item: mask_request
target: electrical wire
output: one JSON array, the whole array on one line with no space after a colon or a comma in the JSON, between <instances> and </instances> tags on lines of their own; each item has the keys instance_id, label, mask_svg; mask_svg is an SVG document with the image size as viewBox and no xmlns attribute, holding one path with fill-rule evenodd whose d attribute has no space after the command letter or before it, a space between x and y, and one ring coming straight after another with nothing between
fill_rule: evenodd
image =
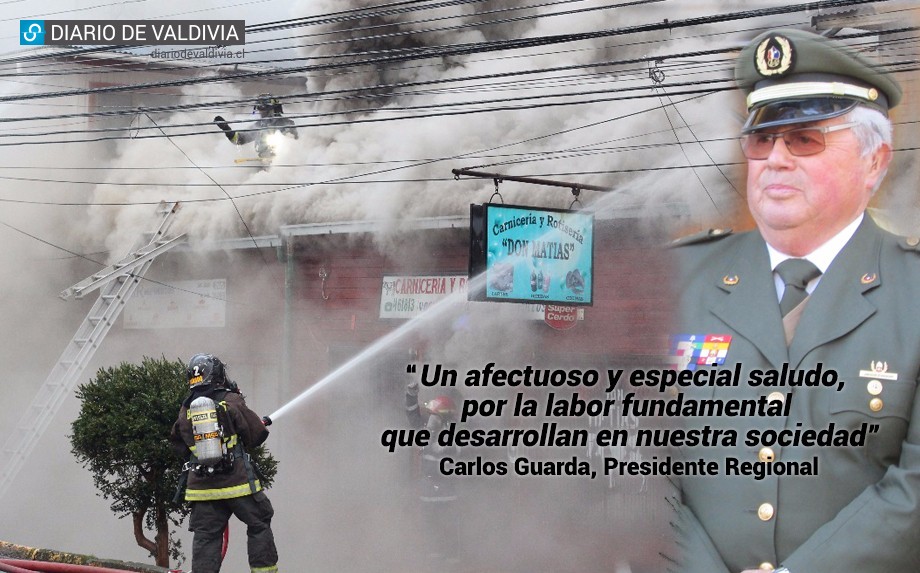
<instances>
[{"instance_id":1,"label":"electrical wire","mask_svg":"<svg viewBox=\"0 0 920 573\"><path fill-rule=\"evenodd\" d=\"M508 97L469 101L451 102L396 107L392 106L382 110L375 108L362 108L340 111L285 116L289 119L319 119L339 116L377 114L411 113L428 110L460 108L472 106L489 106L495 104L503 104L505 109L509 108L509 104L539 100L593 96L610 93L623 93L649 90L647 85L622 88L587 90L565 93L554 93L531 96ZM0 139L14 137L23 138L27 137L36 138L67 134L123 133L125 128L119 127L39 132L23 134L0 134ZM724 84L732 80L722 79L673 83L667 87L686 88L701 86L706 86L705 90L719 91L738 89L733 85L721 88L716 84ZM165 126L171 129L191 127L211 126L212 122L194 122ZM113 139L151 139L157 136L143 135L119 136ZM237 132L261 132L273 128L255 127L251 128L236 129ZM160 126L133 128L137 132L161 129ZM293 127L308 127L329 124L295 123ZM643 96L626 96L612 99L634 99L638 97L655 97L653 93ZM212 131L197 131L180 135L193 135L212 134ZM477 112L489 111L495 108L484 107L467 111ZM242 123L258 122L258 119L238 120ZM519 109L531 109L531 106L510 106ZM19 144L45 143L23 141ZM548 104L532 104L533 108ZM562 103L574 104L583 103L580 101ZM677 93L700 93L697 91ZM601 101L610 101L609 97Z\"/></svg>"},{"instance_id":2,"label":"electrical wire","mask_svg":"<svg viewBox=\"0 0 920 573\"><path fill-rule=\"evenodd\" d=\"M643 94L614 97L599 97L569 102L548 102L523 105L501 105L485 108L424 113L393 117L366 117L348 120L332 120L319 123L295 124L296 127L333 127L394 121L416 120L486 113L533 110L576 105L587 105L650 98L656 95ZM138 136L106 136L59 140L0 142L0 147L31 145L48 145L112 141L128 139L161 139L163 135L140 135ZM738 90L735 86L719 88L688 89L672 92L672 95L710 95L718 92ZM169 137L180 137L209 135L209 132L172 133ZM429 106L418 106L424 108Z\"/></svg>"},{"instance_id":3,"label":"electrical wire","mask_svg":"<svg viewBox=\"0 0 920 573\"><path fill-rule=\"evenodd\" d=\"M297 96L305 96L309 94L291 94L285 97L286 101L297 101ZM384 86L374 86L376 87L362 88L363 89L384 89ZM229 104L238 103L243 103L239 100L234 101L220 102L218 103L231 103ZM887 33L902 32L907 29L898 29ZM464 78L453 78L452 81L462 81ZM12 118L15 120L28 119L26 118ZM600 63L596 63L592 65L600 65ZM155 111L150 109L145 110L146 111ZM128 113L131 111L129 110L124 113ZM586 65L580 67L586 67ZM180 105L176 108L181 107ZM145 93L144 91L140 93Z\"/></svg>"},{"instance_id":4,"label":"electrical wire","mask_svg":"<svg viewBox=\"0 0 920 573\"><path fill-rule=\"evenodd\" d=\"M348 66L377 66L417 59L441 58L495 51L514 50L630 34L642 33L733 21L742 19L790 13L822 7L838 7L870 3L878 0L822 0L809 3L742 11L669 21L588 32L564 34L471 43L461 43L444 46L425 47L403 50L389 50L383 56L345 63L331 63L308 66L296 66L276 70L235 73L191 79L99 87L83 90L66 90L33 94L20 94L0 97L0 102L61 97L94 93L108 93L160 87L171 87L250 80Z\"/></svg>"},{"instance_id":5,"label":"electrical wire","mask_svg":"<svg viewBox=\"0 0 920 573\"><path fill-rule=\"evenodd\" d=\"M104 262L96 260L87 255L76 252L54 243L3 221L0 221L0 225L36 241L63 252L67 253L73 257L88 261L98 265L100 269L107 266ZM178 286L162 282L142 276L139 277L131 272L130 275L138 278L142 280L180 292L191 294L205 298L209 298L244 306L251 306L250 304L236 302L225 299L206 293L201 293L182 288Z\"/></svg>"},{"instance_id":6,"label":"electrical wire","mask_svg":"<svg viewBox=\"0 0 920 573\"><path fill-rule=\"evenodd\" d=\"M235 184L221 184L208 175L205 168L196 165L171 138L178 136L212 134L212 132L206 132L183 134L167 134L162 128L172 129L210 125L203 123L186 123L188 124L167 125L160 129L163 137L170 138L170 142L179 149L193 165L191 168L199 170L211 180L214 185L202 184L186 184L185 187L193 187L197 186L208 187L218 186L224 193L226 198L206 199L194 199L190 202L217 201L230 200L251 238L252 234L234 200L260 195L300 189L304 187L317 185L380 184L394 184L440 182L449 181L453 178L381 179L367 179L367 178L404 169L414 168L438 162L452 161L457 159L470 157L474 153L487 155L490 151L524 143L531 143L538 140L552 138L571 131L566 130L521 141L501 145L487 149L448 157L434 158L427 158L420 160L400 160L398 165L392 165L397 162L369 162L352 164L361 166L378 165L385 165L381 169L355 175L350 175L325 181L304 183L299 183L292 186L285 183L280 184L266 183L247 184L247 186L274 186L287 185L283 188L265 191L234 197L225 189L240 186ZM418 59L451 57L455 55L465 55L510 50L520 50L526 48L575 42L592 38L572 34L570 35L544 36L539 39L528 39L531 43L504 40L493 42L484 42L473 44L459 44L446 46L424 47L407 50L386 50L379 53L390 55L369 61L345 62L339 62L335 64L324 64L318 67L304 66L300 70L314 72L328 70L352 70L358 67L380 64L384 65ZM216 109L221 105L240 105L251 100L239 98L241 99L225 99L218 102L213 102L172 106L163 106L158 110L137 108L122 110L110 110L106 112L90 112L78 114L63 114L54 116L48 115L44 120L59 120L65 118L103 117L118 116L140 113L157 113L170 111L176 112L193 110ZM658 171L684 169L701 169L707 167L716 167L725 179L731 183L721 168L726 167L743 165L745 162L716 162L706 151L711 163L674 166L661 166L632 169L615 169L596 171L573 171L542 174L536 174L532 176L548 177L571 176L604 175L653 172ZM395 111L400 112L413 113L423 110L450 109L449 106L456 107L479 105L490 105L501 102L514 101L546 100L553 98L588 96L600 94L600 90L585 90L577 93L555 93L530 97L525 96L508 98L500 100L495 99L461 102L453 102L449 104L434 104L414 106L406 106ZM671 96L688 95L692 94L696 97L680 100L683 101L703 97L721 90L701 90L697 92L684 92L666 93L669 103L661 99L659 107L651 109L662 109L667 117L667 107L674 109L694 138L694 142L705 148L702 143L706 141L718 141L718 139L710 140L700 140L692 130L686 120L681 114ZM431 117L441 117L454 114L427 114L409 117L381 118L375 119L369 118L359 121L348 121L319 124L302 124L303 127L314 127L329 125L350 125L367 121L385 121L407 119L421 119ZM127 186L138 185L133 183L114 183L104 182L55 180L35 178L0 177L7 180L49 182L67 184L86 184ZM207 80L200 83L211 83L217 81L243 81L251 79L272 78L297 72L267 70L251 76L245 75L239 75L227 80ZM479 0L467 0L463 2L393 2L384 6L413 6L419 10L436 8L435 4L454 5L472 3ZM117 89L112 91L130 91L135 92L153 88L182 86L196 84L188 83L179 84L167 83L158 84L157 83L123 86L109 86L125 89ZM874 3L874 0L847 0L835 2L813 2L796 5L801 7L808 6L812 8L823 6L846 6L867 3ZM558 88L563 80L559 78L535 78L534 83L525 88L530 89L549 89ZM504 106L495 108L471 110L457 110L457 114L534 109L544 106L540 105L533 105L531 106ZM301 23L284 25L276 23L277 28L271 28L266 25L261 28L247 29L247 34L256 33L278 31L309 25L317 25L316 20L311 24ZM379 40L389 39L411 35L412 31L398 34L385 34L347 39L348 42ZM900 71L913 71L917 69L916 55L912 53L904 55L898 64L901 68ZM40 238L24 232L0 220L1 224L25 235L75 256L86 258L85 256L55 245ZM33 104L41 104L41 102L34 102L34 99L62 97L54 94L34 94L37 98L11 96L9 100L0 99L9 103L20 103L27 99L33 99ZM493 84L489 86L465 86L461 85L454 88L457 92L465 90L469 92L488 87L495 90L504 88L501 84ZM532 161L546 160L548 155L556 154L559 158L566 150L548 151L543 157L536 153L526 154L532 157ZM598 99L588 102L558 102L550 105L574 105L614 101L620 98L604 99ZM689 82L680 82L667 85L668 89L679 86L700 85L707 83L717 83L724 80L705 80L696 84ZM401 96L420 96L447 92L433 90L402 93L395 94ZM81 92L76 90L68 92L62 88L61 92L67 92L67 95L91 95L111 92L85 90ZM146 202L138 203L127 203L75 203L71 205L119 205L117 206L147 204ZM0 202L40 204L45 205L63 205L59 203L11 200L0 199ZM375 86L373 87L359 88L362 92L352 89L351 94L367 93L369 98L373 96L372 91L381 87ZM465 24L450 28L425 30L416 31L415 34L446 30L457 30L469 26ZM584 82L587 74L574 75L566 80L571 82L575 85L584 85L584 83L576 83L580 80ZM331 113L327 115L317 114L307 114L295 117L303 118L330 117L334 115L344 115L344 113ZM73 131L62 131L58 133L103 133L111 130L75 130ZM349 33L361 32L378 28L378 25L352 28ZM315 96L312 100L308 99L315 94L302 93L296 97L303 97L305 101L327 101ZM357 20L368 17L366 13L362 14L356 11L347 17L351 20ZM36 120L38 118L1 118L0 122ZM711 22L697 18L686 21L694 20L694 24L682 24L687 27L700 25ZM657 146L681 144L679 140L675 143L665 144L649 144L649 147L643 146L634 146L638 148L653 148ZM347 112L352 114L365 113L371 113L375 111L369 108ZM585 154L595 152L600 153L604 151L587 148L578 151ZM496 23L505 24L523 20L523 19L510 18ZM680 26L683 21L675 21L667 24L667 29ZM523 76L527 71L521 71L505 76L510 78ZM718 67L724 65L724 61L720 60L707 65ZM623 117L609 119L590 125L593 126L623 118ZM750 17L760 17L759 11L753 11L737 12L733 14L750 13L759 15ZM335 56L337 58L355 57L355 54L344 54ZM650 89L647 87L623 88L623 90ZM654 30L665 30L661 24L650 24L649 26L660 26ZM728 53L737 50L733 48L719 51L723 53ZM325 32L318 34L314 34L313 37L339 32ZM903 151L916 150L916 148L903 148L894 151ZM382 17L390 14L384 14L381 10L375 17ZM625 32L621 33L640 33L639 27L634 27L638 31ZM672 130L676 129L668 115L668 121L671 125ZM581 69L592 66L590 64L577 66ZM662 97L657 94L642 96L643 97ZM184 186L177 183L175 184L163 184L167 186ZM292 38L278 40L267 40L265 41L288 41ZM563 2L553 2L541 5L559 4ZM580 126L572 129L583 129L589 126ZM415 22L435 21L435 19L429 20L419 20ZM523 85L515 88L519 90L525 89ZM561 82L559 84L550 84L551 81ZM619 35L607 30L610 35ZM68 75L72 74L63 70L63 74ZM106 138L91 141L100 141L110 139ZM535 15L534 19L540 18L542 15ZM4 60L0 60L0 65L7 62ZM136 2L142 2L147 0L132 0ZM637 113L644 113L652 110L645 110ZM323 166L328 166L334 164L319 164ZM38 134L38 136L46 136L49 134ZM151 122L156 122L148 115ZM73 143L69 141L56 143ZM651 28L641 31L652 31ZM546 82L540 85L535 82ZM544 71L533 74L547 73ZM348 11L342 11L343 16ZM469 81L467 78L459 81ZM572 154L572 149L567 151ZM790 13L788 12L775 12L779 13ZM592 36L595 38L604 36ZM418 85L412 87L424 87ZM411 162L407 166L405 162ZM402 25L405 23L396 23ZM346 20L338 20L342 22Z\"/></svg>"},{"instance_id":7,"label":"electrical wire","mask_svg":"<svg viewBox=\"0 0 920 573\"><path fill-rule=\"evenodd\" d=\"M341 38L298 46L302 48L314 48L346 43L374 42L424 34L435 34L475 28L479 29L487 27L561 16L567 16L602 10L609 10L662 2L666 0L634 0L627 2L563 11L525 15L494 20L482 20L445 27L417 29L415 25L454 19L459 16L436 17L408 22L397 22L378 24L351 29L345 34L338 30L328 31L289 37L288 39L312 38L333 35L347 35L356 32L392 28L396 26L408 26L412 29L364 36ZM527 10L551 6L563 3L558 1L515 7L506 7L477 12L477 17L511 11Z\"/></svg>"},{"instance_id":8,"label":"electrical wire","mask_svg":"<svg viewBox=\"0 0 920 573\"><path fill-rule=\"evenodd\" d=\"M473 155L486 154L497 150L515 146L528 144L608 123L660 109L661 105L617 116L583 125L507 143L496 145L488 148L441 158L421 161L410 165L404 165L379 169L368 172L343 176L312 183L297 184L274 190L257 192L236 196L235 199L248 198L301 189L314 186L332 184L411 168L420 167L444 161L452 161ZM158 204L158 202L130 202L126 203L118 202L93 203L79 202L39 202L26 200L0 199L0 202L65 206L106 205L104 206L123 205ZM209 198L205 199L182 199L183 203L213 202L227 200L224 198ZM681 101L687 101L702 97L698 95Z\"/></svg>"},{"instance_id":9,"label":"electrical wire","mask_svg":"<svg viewBox=\"0 0 920 573\"><path fill-rule=\"evenodd\" d=\"M687 163L691 163L685 148L668 113L668 105L665 105L663 98L659 97L659 99L662 103L661 110L670 126L675 139L682 154ZM715 201L710 191L696 169L691 169L698 182L709 199L713 207L720 216L724 215L718 205ZM657 93L658 89L656 86L655 90Z\"/></svg>"},{"instance_id":10,"label":"electrical wire","mask_svg":"<svg viewBox=\"0 0 920 573\"><path fill-rule=\"evenodd\" d=\"M45 119L69 117L99 117L116 115L120 115L136 110L108 110L110 111L84 113L80 114L60 114L56 116L43 116L37 119ZM142 111L146 113L163 110L170 110L203 108L210 107L209 104L187 104L179 106L170 106L155 108L144 108ZM66 133L92 132L109 131L121 131L121 128L106 128L99 130L79 130L67 131ZM449 104L454 106L473 105L488 103L488 99L486 102L479 101L475 102L464 102ZM585 93L565 94L552 94L541 97L562 97L566 95L572 96L585 95ZM24 121L30 118L1 118L0 122L19 121ZM171 128L178 127L198 126L209 125L202 123L195 124L182 124L175 126L166 126ZM34 137L38 136L49 135L50 131L49 132L37 133L26 134L26 137ZM593 66L602 65L615 64L624 62L606 62L602 64L600 63L588 64ZM358 113L374 110L359 109L349 111L348 113ZM403 92L412 95L416 95L424 92L415 91L417 92ZM20 134L7 134L0 137L14 137ZM677 57L687 57L690 53L674 55ZM712 50L707 53L721 52L726 50ZM415 86L422 83L433 83L431 82L415 82ZM645 58L640 60L648 61L654 58ZM295 118L309 116L292 116ZM324 93L322 97L327 97ZM229 103L225 101L219 103ZM302 124L305 126L311 124Z\"/></svg>"},{"instance_id":11,"label":"electrical wire","mask_svg":"<svg viewBox=\"0 0 920 573\"><path fill-rule=\"evenodd\" d=\"M253 235L249 225L240 210L236 202L229 192L204 170L199 168L199 171L213 183L217 187L222 191L233 207L240 221L253 244L261 259L263 266L268 269L278 286L282 286L282 282L275 271L268 263L262 250L258 248L258 243ZM192 165L197 167L194 161L186 154L184 150L175 143L171 137L167 139L187 160ZM156 122L147 115L148 120L156 125Z\"/></svg>"},{"instance_id":12,"label":"electrical wire","mask_svg":"<svg viewBox=\"0 0 920 573\"><path fill-rule=\"evenodd\" d=\"M310 25L318 25L334 23L357 19L375 18L421 10L483 2L487 0L450 0L418 6L421 2L414 1L404 2L398 2L387 5L352 9L341 12L318 16L252 25L245 28L247 34L257 33ZM77 48L62 55L69 56L120 50L126 46L93 46L91 47ZM46 59L53 56L45 54L22 56L6 60L0 59L0 64L7 62L19 62ZM417 5L395 10L378 10L382 7L404 5ZM550 5L581 1L585 0L558 0L544 4ZM524 6L499 9L500 11L528 9ZM348 29L341 32L351 32L357 29ZM350 14L347 16L338 16L342 14Z\"/></svg>"},{"instance_id":13,"label":"electrical wire","mask_svg":"<svg viewBox=\"0 0 920 573\"><path fill-rule=\"evenodd\" d=\"M577 64L485 74L472 75L463 77L428 80L408 81L362 87L326 91L319 94L300 92L287 95L283 98L285 102L302 103L352 94L373 94L381 91L401 95L406 93L398 90L444 84L449 85L458 83L506 79L521 83L528 76L586 69L605 68L647 63L659 60L670 60L680 58L692 58L711 55L722 55L739 52L741 48L722 48L717 49L680 52L649 57L599 61ZM251 103L251 98L233 98L214 102L160 106L149 106L128 109L25 117L0 117L0 123L34 120L38 121L71 118L88 118L111 117L144 113L155 113L215 109ZM727 65L728 60L721 60Z\"/></svg>"},{"instance_id":14,"label":"electrical wire","mask_svg":"<svg viewBox=\"0 0 920 573\"><path fill-rule=\"evenodd\" d=\"M739 198L741 198L742 194L739 189L736 188L731 180L724 172L719 165L715 162L706 146L702 145L703 141L699 139L690 124L683 116L678 107L672 103L673 101L670 96L666 94L666 96L671 103L672 107L681 119L687 129L691 134L695 141L700 147L713 164L719 168L719 171L723 178Z\"/></svg>"}]
</instances>

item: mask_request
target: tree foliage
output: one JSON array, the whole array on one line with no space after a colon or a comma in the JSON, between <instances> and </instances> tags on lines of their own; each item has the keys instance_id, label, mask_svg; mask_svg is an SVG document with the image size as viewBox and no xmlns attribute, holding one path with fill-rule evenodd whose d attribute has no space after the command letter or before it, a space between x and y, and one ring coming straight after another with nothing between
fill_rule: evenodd
<instances>
[{"instance_id":1,"label":"tree foliage","mask_svg":"<svg viewBox=\"0 0 920 573\"><path fill-rule=\"evenodd\" d=\"M181 546L172 529L181 525L191 510L184 501L173 502L184 461L176 457L169 445L168 436L188 390L184 362L144 357L140 365L123 363L117 367L100 369L93 380L78 387L76 394L83 404L78 416L72 425L72 452L80 463L92 472L95 486L104 498L112 501L110 508L119 518L131 515L137 544L150 552L159 566L168 567L170 559L182 559ZM264 486L269 487L277 469L277 463L264 446L250 451L265 475ZM147 537L145 530L156 532L153 541Z\"/></svg>"}]
</instances>

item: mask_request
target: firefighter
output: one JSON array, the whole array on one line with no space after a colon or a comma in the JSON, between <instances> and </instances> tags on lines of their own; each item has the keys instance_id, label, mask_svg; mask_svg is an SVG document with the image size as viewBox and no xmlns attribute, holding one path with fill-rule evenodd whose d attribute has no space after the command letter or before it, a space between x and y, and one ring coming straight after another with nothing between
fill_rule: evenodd
<instances>
[{"instance_id":1,"label":"firefighter","mask_svg":"<svg viewBox=\"0 0 920 573\"><path fill-rule=\"evenodd\" d=\"M189 528L193 533L192 564L195 573L218 573L221 566L222 535L232 514L247 525L249 565L253 573L277 573L277 553L271 528L273 508L263 489L258 472L245 450L263 444L268 435L267 423L249 408L235 383L226 378L225 366L215 355L197 354L191 358L187 368L187 374L190 390L182 405L170 436L173 449L187 461L185 465L188 477L184 499L192 504Z\"/></svg>"},{"instance_id":2,"label":"firefighter","mask_svg":"<svg viewBox=\"0 0 920 573\"><path fill-rule=\"evenodd\" d=\"M406 385L406 411L409 422L414 428L427 428L433 438L428 445L421 448L420 455L419 498L425 522L434 550L430 556L437 564L452 565L459 561L460 537L456 483L450 477L442 474L440 466L442 459L449 457L456 459L460 452L456 445L442 446L434 439L447 424L456 421L456 403L451 396L439 395L420 406L418 398L419 388L418 379L413 379Z\"/></svg>"},{"instance_id":3,"label":"firefighter","mask_svg":"<svg viewBox=\"0 0 920 573\"><path fill-rule=\"evenodd\" d=\"M233 130L222 116L216 116L213 121L219 128L223 130L228 140L237 145L244 145L254 140L257 154L262 159L269 159L274 156L276 147L281 136L288 136L298 140L298 133L293 120L283 117L283 108L279 99L269 94L261 94L254 105L252 114L258 114L260 119L254 123L253 131L240 132Z\"/></svg>"}]
</instances>

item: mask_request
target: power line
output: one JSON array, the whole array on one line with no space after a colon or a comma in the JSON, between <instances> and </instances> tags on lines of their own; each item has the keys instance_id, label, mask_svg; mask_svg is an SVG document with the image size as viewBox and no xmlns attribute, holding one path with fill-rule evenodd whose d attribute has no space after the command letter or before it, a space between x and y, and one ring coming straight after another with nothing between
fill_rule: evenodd
<instances>
[{"instance_id":1,"label":"power line","mask_svg":"<svg viewBox=\"0 0 920 573\"><path fill-rule=\"evenodd\" d=\"M407 1L395 2L367 7L360 7L338 12L329 13L321 15L290 19L247 27L247 32L253 32L272 31L307 25L314 25L327 24L367 18L378 18L415 11L469 4L480 3L488 0L452 0L436 2L428 5L428 0L420 1ZM400 6L404 8L396 8Z\"/></svg>"},{"instance_id":2,"label":"power line","mask_svg":"<svg viewBox=\"0 0 920 573\"><path fill-rule=\"evenodd\" d=\"M728 54L738 52L741 48L723 48L719 49L690 51L647 57L599 61L561 66L466 76L462 77L401 82L346 89L332 90L320 93L303 92L288 94L282 98L284 102L298 103L351 94L368 94L372 96L379 92L391 92L398 96L402 94L396 90L429 86L444 85L499 79L519 79L524 77L590 68L600 68L642 64L655 61ZM236 98L213 102L162 106L147 106L122 110L114 110L65 114L31 117L0 118L0 123L35 120L50 120L68 118L113 117L143 113L159 113L205 109L214 109L251 103L252 98Z\"/></svg>"},{"instance_id":3,"label":"power line","mask_svg":"<svg viewBox=\"0 0 920 573\"><path fill-rule=\"evenodd\" d=\"M366 117L348 120L326 121L321 123L295 124L296 127L328 127L396 121L416 120L465 115L514 111L523 111L554 107L595 104L657 97L653 94L644 94L613 97L597 97L579 101L533 103L525 105L501 105L485 108L424 113L392 117ZM31 145L45 145L83 143L133 139L159 139L163 135L139 135L137 136L105 136L90 138L62 140L26 141L0 143L0 147ZM721 88L713 87L698 89L688 89L672 92L672 95L710 95L717 92L738 90L735 86ZM212 132L188 132L172 134L168 137L179 137L212 135ZM431 106L416 106L421 110ZM407 110L414 109L411 105ZM330 115L342 115L334 113Z\"/></svg>"},{"instance_id":4,"label":"power line","mask_svg":"<svg viewBox=\"0 0 920 573\"><path fill-rule=\"evenodd\" d=\"M690 164L690 161L683 144L680 140L675 127L667 111L667 107L664 103L663 99L659 98L662 103L662 111L667 121L671 128L680 150L685 160ZM692 171L698 182L703 189L717 213L721 216L723 215L712 195L695 168ZM658 91L656 87L655 91Z\"/></svg>"},{"instance_id":5,"label":"power line","mask_svg":"<svg viewBox=\"0 0 920 573\"><path fill-rule=\"evenodd\" d=\"M601 10L607 10L662 2L666 0L635 0L627 2L556 12L533 14L493 20L483 20L446 27L408 30L364 36L351 37L298 46L302 48L318 47L343 43L356 43L443 32L485 27L559 16L565 16ZM455 19L459 16L444 16L406 22L389 22L345 30L345 34L398 26L410 26L438 21ZM555 0L557 1L521 6L499 8L478 12L477 17L513 11L528 10L553 6L579 0ZM311 34L293 36L287 39L307 38L332 35L344 35L341 29Z\"/></svg>"},{"instance_id":6,"label":"power line","mask_svg":"<svg viewBox=\"0 0 920 573\"><path fill-rule=\"evenodd\" d=\"M521 154L527 158L477 166L475 168L491 167L499 165L519 165L535 161L545 161L623 152L652 150L680 145L682 142L670 142L647 143L621 147L610 148L570 150L556 150ZM33 177L0 175L0 180L35 183L49 183L65 185L87 185L113 187L150 187L150 182L115 182L100 180L56 179L44 177ZM314 183L306 182L298 183L290 181L230 183L216 183L212 178L212 183L199 183L156 181L157 188L211 188L216 186L222 188L282 187L292 185L309 185ZM441 162L444 158L420 158L368 163L353 163L344 165L363 167L374 165L403 164L410 162ZM419 178L413 179L401 178L401 179L343 182L337 184L396 183L431 182L443 180L436 178ZM734 137L717 138L697 140L699 144L715 142L733 141ZM329 167L335 165L321 164L289 165L288 167L302 168L307 166L320 167ZM175 171L178 167L156 167L147 169L166 172ZM189 167L197 170L214 169L206 167ZM121 168L125 170L135 170L135 168ZM0 167L0 172L8 168ZM244 169L252 168L235 166Z\"/></svg>"},{"instance_id":7,"label":"power line","mask_svg":"<svg viewBox=\"0 0 920 573\"><path fill-rule=\"evenodd\" d=\"M366 177L429 165L437 162L457 160L466 157L492 152L497 150L531 143L588 128L595 127L608 123L660 109L660 105L651 108L617 116L583 125L507 143L496 145L488 148L441 158L421 161L408 165L385 168L363 173L343 176L312 183L292 185L279 189L257 192L236 196L235 200L288 191L292 191L314 186L335 184L343 181L356 180ZM2 199L0 202L65 206L106 206L155 204L159 202L104 202L83 203L73 202L42 202L23 200ZM182 203L212 202L227 200L220 198L210 198L206 199L183 199ZM689 101L703 96L693 96L682 101Z\"/></svg>"},{"instance_id":8,"label":"power line","mask_svg":"<svg viewBox=\"0 0 920 573\"><path fill-rule=\"evenodd\" d=\"M73 257L85 260L96 264L101 268L107 267L105 263L94 259L85 254L76 252L37 236L17 227L0 220L0 225L53 248L69 254ZM169 288L176 291L183 292L207 298L210 298L227 302L233 302L228 299L224 299L205 293L200 293L158 281L142 276L140 279L157 285ZM241 304L248 307L249 303L240 303L234 302L235 304Z\"/></svg>"},{"instance_id":9,"label":"power line","mask_svg":"<svg viewBox=\"0 0 920 573\"><path fill-rule=\"evenodd\" d=\"M274 60L274 62L289 61L299 60L303 60L305 58L292 58L294 59L280 60ZM93 72L84 70L75 72L76 73L91 73ZM183 69L188 69L186 68L165 68L170 70ZM200 66L194 69L200 69L207 66ZM354 55L354 53L346 54L348 56ZM366 54L370 52L360 52L363 54ZM213 64L216 65L224 65L222 64ZM341 57L339 56L332 56L335 57Z\"/></svg>"},{"instance_id":10,"label":"power line","mask_svg":"<svg viewBox=\"0 0 920 573\"><path fill-rule=\"evenodd\" d=\"M299 96L307 96L311 94L292 94L287 98L295 98ZM377 87L359 88L362 89L377 89L375 88L383 89L386 87L384 86L375 86ZM240 100L233 100L235 101L219 102L220 103L226 103L233 104L240 103ZM884 33L890 33L901 32L908 29L902 29ZM129 113L132 111L130 110L119 112L115 113ZM13 118L13 120L23 120L27 118ZM152 109L147 109L143 111L151 112L155 110ZM853 36L847 36L847 38L858 37L859 35ZM175 106L176 110L177 109L183 106ZM598 65L602 64L598 62L593 65ZM896 40L902 42L907 40ZM585 67L591 64L588 64L581 67ZM111 112L100 112L103 113L113 113ZM874 48L878 49L879 45ZM321 96L325 98L329 96ZM84 73L83 71L78 73ZM85 115L91 115L90 113ZM861 34L864 35L869 35L867 34ZM217 106L216 102L214 105ZM199 104L202 105L207 105L205 104Z\"/></svg>"},{"instance_id":11,"label":"power line","mask_svg":"<svg viewBox=\"0 0 920 573\"><path fill-rule=\"evenodd\" d=\"M262 250L258 248L258 242L253 235L249 225L242 214L235 200L225 188L215 180L205 171L199 168L199 171L213 183L217 187L222 191L233 207L237 215L245 230L260 256L263 265L268 268L273 277L280 287L281 282L275 272L269 265ZM194 161L171 138L167 138L170 143L187 159L190 164L197 167ZM147 115L148 120L156 125L156 122Z\"/></svg>"},{"instance_id":12,"label":"power line","mask_svg":"<svg viewBox=\"0 0 920 573\"><path fill-rule=\"evenodd\" d=\"M103 87L80 90L67 90L34 94L21 94L0 97L0 102L61 97L94 93L108 93L160 87L172 87L246 80L344 67L370 65L376 66L418 59L440 58L486 52L513 50L622 35L665 30L732 21L742 19L791 13L801 11L872 3L880 0L822 0L815 2L721 14L589 32L541 36L532 38L524 38L387 51L388 55L345 63L332 63L293 67L275 70L234 73L200 78Z\"/></svg>"},{"instance_id":13,"label":"power line","mask_svg":"<svg viewBox=\"0 0 920 573\"><path fill-rule=\"evenodd\" d=\"M622 93L647 90L651 87L642 85L620 88L610 88L563 93L554 93L537 95L499 98L397 107L389 107L384 111L389 114L437 109L446 109L471 106L486 106L499 103L507 105L515 102L589 96L610 93ZM50 131L22 134L0 134L0 138L19 137L42 137L67 134L123 133L124 127L58 131ZM359 108L341 111L289 115L285 117L293 120L304 119L318 119L346 115L358 115L370 113L384 113L376 108ZM716 91L727 89L736 89L733 85L722 89L716 85L732 81L727 79L700 80L689 82L678 82L664 86L670 88L687 88L697 86L712 86L707 88ZM213 122L195 122L165 126L171 129L211 126ZM238 132L260 132L270 128L249 128L237 129ZM156 136L138 135L119 137L123 139L148 139ZM136 132L162 129L161 126L132 128ZM258 119L243 119L236 123L258 123ZM318 124L295 123L295 127L310 127ZM212 134L212 131L205 132L183 133L182 135ZM628 96L621 99L633 99ZM644 97L655 97L653 94Z\"/></svg>"}]
</instances>

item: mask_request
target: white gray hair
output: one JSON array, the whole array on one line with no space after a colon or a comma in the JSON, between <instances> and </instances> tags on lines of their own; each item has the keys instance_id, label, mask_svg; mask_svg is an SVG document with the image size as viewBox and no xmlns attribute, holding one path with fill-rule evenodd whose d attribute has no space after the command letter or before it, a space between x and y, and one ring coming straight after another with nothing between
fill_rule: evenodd
<instances>
[{"instance_id":1,"label":"white gray hair","mask_svg":"<svg viewBox=\"0 0 920 573\"><path fill-rule=\"evenodd\" d=\"M846 114L846 120L857 124L852 129L859 145L861 155L864 157L876 151L884 144L892 148L892 134L893 130L891 121L880 111L864 106L858 106ZM879 178L872 192L874 195L887 173L887 167Z\"/></svg>"}]
</instances>

